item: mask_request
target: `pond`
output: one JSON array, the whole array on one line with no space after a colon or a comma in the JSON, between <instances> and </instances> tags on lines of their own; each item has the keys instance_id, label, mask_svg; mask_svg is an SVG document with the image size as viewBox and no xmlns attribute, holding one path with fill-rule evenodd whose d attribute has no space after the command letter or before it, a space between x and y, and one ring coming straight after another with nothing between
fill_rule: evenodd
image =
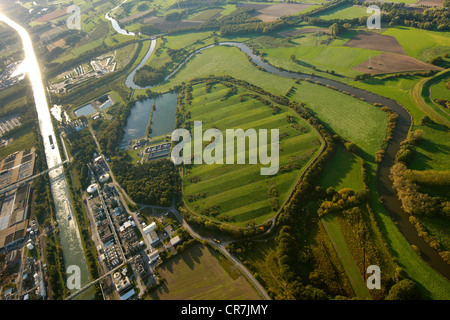
<instances>
[{"instance_id":1,"label":"pond","mask_svg":"<svg viewBox=\"0 0 450 320\"><path fill-rule=\"evenodd\" d=\"M132 108L126 124L124 135L122 141L122 146L127 145L132 140L145 137L148 124L149 124L152 107L154 99L155 99L155 108L152 115L150 138L166 134L171 134L175 127L175 113L177 102L177 93L173 92L169 92L162 95L153 99L146 99L142 101L137 101L135 105Z\"/></svg>"}]
</instances>

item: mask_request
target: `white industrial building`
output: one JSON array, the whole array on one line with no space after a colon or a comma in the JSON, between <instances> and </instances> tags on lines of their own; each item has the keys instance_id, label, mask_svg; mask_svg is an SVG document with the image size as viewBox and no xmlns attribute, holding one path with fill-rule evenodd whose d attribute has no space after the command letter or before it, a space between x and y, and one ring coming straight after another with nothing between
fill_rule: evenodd
<instances>
[{"instance_id":1,"label":"white industrial building","mask_svg":"<svg viewBox=\"0 0 450 320\"><path fill-rule=\"evenodd\" d=\"M151 245L157 244L156 243L160 240L155 230L156 228L156 224L157 223L153 222L152 223L144 228L143 231L147 237Z\"/></svg>"}]
</instances>

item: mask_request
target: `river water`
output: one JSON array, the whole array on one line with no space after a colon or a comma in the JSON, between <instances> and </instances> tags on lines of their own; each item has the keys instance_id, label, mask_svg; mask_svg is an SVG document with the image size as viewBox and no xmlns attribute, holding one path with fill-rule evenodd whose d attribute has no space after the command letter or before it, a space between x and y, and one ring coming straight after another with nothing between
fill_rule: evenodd
<instances>
[{"instance_id":1,"label":"river water","mask_svg":"<svg viewBox=\"0 0 450 320\"><path fill-rule=\"evenodd\" d=\"M77 265L80 269L81 281L81 287L91 281L78 228L75 219L68 220L68 211L73 217L73 209L63 166L49 172L50 184L52 194L55 207L57 221L60 232L60 239L66 268L71 265ZM0 14L0 20L16 30L22 41L23 47L26 57L25 59L26 67L32 88L38 119L40 131L43 139L47 164L50 169L62 162L58 146L54 130L52 123L47 99L37 59L35 55L31 39L26 30L18 24L4 15ZM76 298L80 299L94 299L94 294L93 287ZM49 135L53 137L54 147L51 146Z\"/></svg>"},{"instance_id":2,"label":"river water","mask_svg":"<svg viewBox=\"0 0 450 320\"><path fill-rule=\"evenodd\" d=\"M110 13L118 8L124 3L128 1L129 0L125 0L119 5L115 7L109 11L105 14L105 18L110 21L111 21L112 25L112 26L119 34L132 36L136 35L133 33L121 28L118 22L113 18L109 16Z\"/></svg>"}]
</instances>

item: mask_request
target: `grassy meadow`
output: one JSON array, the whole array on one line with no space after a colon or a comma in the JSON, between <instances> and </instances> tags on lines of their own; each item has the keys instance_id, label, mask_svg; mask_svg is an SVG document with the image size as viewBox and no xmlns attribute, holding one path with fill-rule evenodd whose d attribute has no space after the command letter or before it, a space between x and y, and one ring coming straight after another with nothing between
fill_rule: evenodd
<instances>
[{"instance_id":1,"label":"grassy meadow","mask_svg":"<svg viewBox=\"0 0 450 320\"><path fill-rule=\"evenodd\" d=\"M316 17L324 20L343 19L349 19L358 18L362 16L368 15L366 12L366 8L361 6L353 5L343 5L332 9L328 10L321 14L314 17Z\"/></svg>"},{"instance_id":2,"label":"grassy meadow","mask_svg":"<svg viewBox=\"0 0 450 320\"><path fill-rule=\"evenodd\" d=\"M349 188L357 191L365 188L362 179L362 160L358 157L348 151L339 143L336 148L336 152L334 156L323 170L320 177L320 184L325 190L330 187L332 187L338 190L345 188Z\"/></svg>"},{"instance_id":3,"label":"grassy meadow","mask_svg":"<svg viewBox=\"0 0 450 320\"><path fill-rule=\"evenodd\" d=\"M190 247L175 256L165 263L158 267L158 272L165 280L164 284L149 293L147 297L152 300L251 300L259 300L261 299L254 289L236 267L228 260L208 247L199 244Z\"/></svg>"},{"instance_id":4,"label":"grassy meadow","mask_svg":"<svg viewBox=\"0 0 450 320\"><path fill-rule=\"evenodd\" d=\"M259 169L269 165L249 165L247 159L245 164L228 164L194 165L190 168L185 170L184 183L184 196L188 197L203 193L207 195L188 204L198 213L215 205L220 206L218 218L223 215L233 218L233 223L242 226L250 222L261 223L273 215L276 211L271 209L271 201L277 202L276 207L281 204L290 191L303 168L319 149L321 144L318 135L301 119L296 117L292 111L280 106L281 110L276 114L272 114L272 109L253 98L240 103L238 94L233 96L224 101L219 101L227 92L228 88L220 84L214 86L210 93L206 93L204 84L194 86L192 104L186 107L191 114L191 121L203 121L203 130L213 127L218 128L224 135L226 129L279 129L280 136L279 171L275 176L262 176ZM291 126L287 120L287 114L296 118L296 122L302 131ZM293 162L299 164L297 168L283 172L282 167ZM271 189L276 189L277 196L273 197L268 195ZM194 176L202 178L199 182L188 182ZM248 92L242 88L239 88L239 94Z\"/></svg>"},{"instance_id":5,"label":"grassy meadow","mask_svg":"<svg viewBox=\"0 0 450 320\"><path fill-rule=\"evenodd\" d=\"M324 122L335 132L340 135L345 139L354 143L360 147L364 153L373 157L380 147L386 131L385 127L387 122L386 114L382 111L368 103L357 99L343 93L329 89L323 86L318 85L304 81L294 85L294 99L304 103Z\"/></svg>"}]
</instances>

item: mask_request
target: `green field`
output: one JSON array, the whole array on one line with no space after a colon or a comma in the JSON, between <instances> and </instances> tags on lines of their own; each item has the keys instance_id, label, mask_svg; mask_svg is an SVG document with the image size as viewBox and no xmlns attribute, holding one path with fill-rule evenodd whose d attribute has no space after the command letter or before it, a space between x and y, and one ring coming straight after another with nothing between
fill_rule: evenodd
<instances>
[{"instance_id":1,"label":"green field","mask_svg":"<svg viewBox=\"0 0 450 320\"><path fill-rule=\"evenodd\" d=\"M291 44L295 44L295 46L274 48L270 46L263 47L261 51L264 52L269 63L277 67L281 67L288 70L303 72L311 74L320 71L332 70L338 73L350 77L360 74L360 72L352 70L353 67L363 62L380 54L380 51L356 48L343 46L346 41L354 35L353 31L341 36L336 39L332 39L329 35L321 35L317 36L316 33L309 33L305 34L300 37L296 37L291 40ZM344 78L339 78L338 81L349 81ZM295 62L290 58L293 54L295 57ZM328 75L322 74L326 77Z\"/></svg>"},{"instance_id":2,"label":"green field","mask_svg":"<svg viewBox=\"0 0 450 320\"><path fill-rule=\"evenodd\" d=\"M262 176L259 169L269 165L249 165L247 159L245 164L227 164L195 165L188 169L183 181L185 197L205 193L207 197L201 197L188 205L199 213L215 205L220 205L218 218L223 215L234 218L233 223L242 226L251 221L261 223L272 216L276 211L271 209L271 201L275 201L280 206L288 194L303 168L319 149L321 143L316 133L299 117L296 121L298 126L303 128L303 133L289 125L286 115L296 116L292 111L280 106L281 110L276 114L272 115L272 109L258 101L251 99L244 102L239 102L239 96L235 95L224 101L219 101L226 93L228 89L222 85L215 85L210 93L206 93L204 84L194 86L192 104L187 107L187 111L191 113L191 121L203 121L203 131L213 126L224 133L226 129L279 129L280 136L287 135L280 142L279 164L280 169L275 176ZM291 163L297 163L298 167L282 173L282 167ZM275 188L278 195L275 200L267 195L269 190ZM194 183L188 181L193 177L200 177L201 181ZM248 92L242 88L239 88L239 94Z\"/></svg>"},{"instance_id":3,"label":"green field","mask_svg":"<svg viewBox=\"0 0 450 320\"><path fill-rule=\"evenodd\" d=\"M230 75L238 79L244 80L276 94L285 94L290 88L295 80L272 74L256 69L248 60L245 54L237 48L222 46L217 46L201 52L194 57L166 83L151 89L158 92L164 92L175 86L192 79L212 74L217 75ZM136 94L139 94L139 90L135 90Z\"/></svg>"},{"instance_id":4,"label":"green field","mask_svg":"<svg viewBox=\"0 0 450 320\"><path fill-rule=\"evenodd\" d=\"M426 30L409 27L391 27L381 34L394 36L400 44L405 50L408 55L426 61L430 58L430 50L436 50L436 48L441 48L445 51L450 49L449 42L450 44L450 35L449 33ZM420 39L420 41L414 41L414 39Z\"/></svg>"},{"instance_id":5,"label":"green field","mask_svg":"<svg viewBox=\"0 0 450 320\"><path fill-rule=\"evenodd\" d=\"M194 21L206 21L210 19L214 16L222 11L222 9L221 8L217 8L215 9L211 9L203 11L189 18L189 20Z\"/></svg>"},{"instance_id":6,"label":"green field","mask_svg":"<svg viewBox=\"0 0 450 320\"><path fill-rule=\"evenodd\" d=\"M149 293L149 298L153 300L259 300L261 299L253 288L235 266L229 261L211 249L202 245L195 245L178 254L162 265L158 267L158 272L165 280L164 284Z\"/></svg>"},{"instance_id":7,"label":"green field","mask_svg":"<svg viewBox=\"0 0 450 320\"><path fill-rule=\"evenodd\" d=\"M364 189L364 184L362 180L362 167L361 169L362 160L358 157L348 151L339 143L336 148L336 153L327 165L323 170L320 177L320 183L325 190L330 187L332 187L338 190L345 188L349 188L356 191L359 190Z\"/></svg>"},{"instance_id":8,"label":"green field","mask_svg":"<svg viewBox=\"0 0 450 320\"><path fill-rule=\"evenodd\" d=\"M446 84L450 82L450 78L442 79L439 83L435 84L431 87L431 97L433 100L437 99L450 100L450 88L449 90L450 84L448 85Z\"/></svg>"},{"instance_id":9,"label":"green field","mask_svg":"<svg viewBox=\"0 0 450 320\"><path fill-rule=\"evenodd\" d=\"M448 170L449 166L450 148L449 129L442 125L434 124L423 126L417 126L416 129L422 129L425 133L423 139L416 147L414 157L408 169L417 170Z\"/></svg>"},{"instance_id":10,"label":"green field","mask_svg":"<svg viewBox=\"0 0 450 320\"><path fill-rule=\"evenodd\" d=\"M324 20L343 19L349 19L358 18L362 16L368 15L366 12L366 8L364 7L353 5L345 5L343 6L339 6L335 8L326 11L326 12L314 17L317 17Z\"/></svg>"},{"instance_id":11,"label":"green field","mask_svg":"<svg viewBox=\"0 0 450 320\"><path fill-rule=\"evenodd\" d=\"M374 156L380 147L386 131L387 118L385 113L377 108L368 103L344 94L340 92L332 90L323 86L310 83L306 81L302 81L301 83L294 86L295 90L294 99L304 103L323 121L334 131L340 135L345 139L354 143L360 147L367 155Z\"/></svg>"}]
</instances>

